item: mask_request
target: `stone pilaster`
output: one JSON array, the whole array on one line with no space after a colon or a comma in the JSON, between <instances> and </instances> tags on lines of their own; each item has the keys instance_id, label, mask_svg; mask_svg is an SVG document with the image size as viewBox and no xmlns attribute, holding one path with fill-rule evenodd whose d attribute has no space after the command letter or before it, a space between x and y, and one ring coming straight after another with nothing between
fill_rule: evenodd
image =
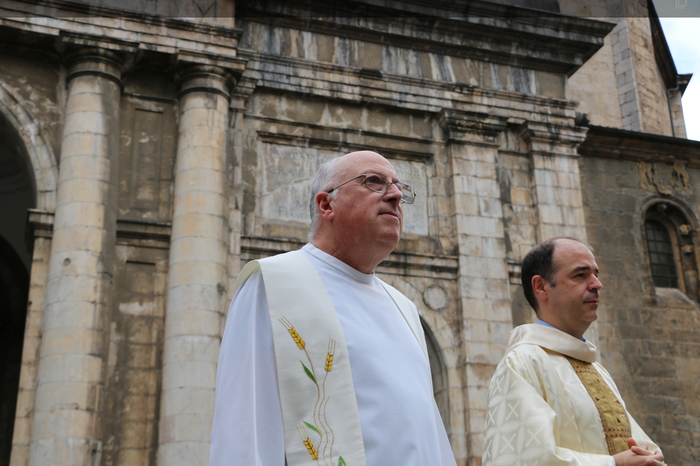
<instances>
[{"instance_id":1,"label":"stone pilaster","mask_svg":"<svg viewBox=\"0 0 700 466\"><path fill-rule=\"evenodd\" d=\"M36 378L41 340L45 295L51 246L51 232L53 228L53 215L47 212L31 209L29 213L28 227L33 241L33 248L31 272L27 311L27 316L22 354L22 367L19 385L10 466L27 466L29 457L29 447L31 439L32 414L34 410L36 389Z\"/></svg>"},{"instance_id":2,"label":"stone pilaster","mask_svg":"<svg viewBox=\"0 0 700 466\"><path fill-rule=\"evenodd\" d=\"M556 236L573 236L586 242L586 233L577 148L585 139L586 129L579 127L566 127L541 123L526 122L521 129L521 136L527 145L528 155L531 161L533 198L535 199L536 217L536 242L540 242Z\"/></svg>"},{"instance_id":3,"label":"stone pilaster","mask_svg":"<svg viewBox=\"0 0 700 466\"><path fill-rule=\"evenodd\" d=\"M521 136L528 146L528 153L531 162L533 199L535 199L536 235L536 243L555 237L570 236L588 242L582 196L581 178L579 164L578 146L584 141L587 129L579 127L565 127L540 123L526 122L521 129ZM587 338L597 342L597 323L594 323L585 334Z\"/></svg>"},{"instance_id":4,"label":"stone pilaster","mask_svg":"<svg viewBox=\"0 0 700 466\"><path fill-rule=\"evenodd\" d=\"M459 252L459 267L458 280L461 299L465 392L468 407L466 433L451 440L458 457L465 449L468 453L468 465L479 465L481 460L487 393L491 375L503 353L512 324L502 205L497 174L498 136L505 127L505 120L487 115L449 110L441 112L440 121L448 136L447 150L452 166L452 183L456 229Z\"/></svg>"},{"instance_id":5,"label":"stone pilaster","mask_svg":"<svg viewBox=\"0 0 700 466\"><path fill-rule=\"evenodd\" d=\"M221 331L226 306L228 217L225 174L229 99L232 80L221 67L208 65L193 65L177 74L181 85L179 131L169 268L163 360L163 374L159 431L158 465L204 465L208 463L209 440L214 404L215 377Z\"/></svg>"},{"instance_id":6,"label":"stone pilaster","mask_svg":"<svg viewBox=\"0 0 700 466\"><path fill-rule=\"evenodd\" d=\"M104 319L112 283L116 222L115 180L119 127L119 104L121 88L122 58L115 53L96 48L82 48L68 55L67 93L53 236L51 243L47 285L44 300L44 317L29 454L29 465L77 465L98 464L101 450L100 416L106 352Z\"/></svg>"}]
</instances>

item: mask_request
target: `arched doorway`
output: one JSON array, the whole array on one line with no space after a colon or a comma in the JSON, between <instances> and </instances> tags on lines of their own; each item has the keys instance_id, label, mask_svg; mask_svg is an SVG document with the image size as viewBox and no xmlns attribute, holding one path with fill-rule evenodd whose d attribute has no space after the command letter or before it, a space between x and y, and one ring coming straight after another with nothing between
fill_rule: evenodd
<instances>
[{"instance_id":1,"label":"arched doorway","mask_svg":"<svg viewBox=\"0 0 700 466\"><path fill-rule=\"evenodd\" d=\"M0 466L9 465L21 366L31 263L31 245L26 242L27 211L35 205L34 190L24 146L16 131L4 119L0 118L0 220L0 291Z\"/></svg>"},{"instance_id":2,"label":"arched doorway","mask_svg":"<svg viewBox=\"0 0 700 466\"><path fill-rule=\"evenodd\" d=\"M444 424L449 430L450 422L449 387L446 366L439 346L429 327L421 319L421 323L423 327L426 339L426 343L430 365L434 396Z\"/></svg>"}]
</instances>

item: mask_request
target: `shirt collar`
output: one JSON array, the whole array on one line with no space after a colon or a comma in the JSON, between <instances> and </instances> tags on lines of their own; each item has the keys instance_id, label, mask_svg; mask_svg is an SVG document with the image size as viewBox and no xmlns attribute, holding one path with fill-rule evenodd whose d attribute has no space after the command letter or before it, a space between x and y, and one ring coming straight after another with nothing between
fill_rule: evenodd
<instances>
[{"instance_id":1,"label":"shirt collar","mask_svg":"<svg viewBox=\"0 0 700 466\"><path fill-rule=\"evenodd\" d=\"M562 330L558 329L552 325L538 318L537 323L538 324L554 328L561 331ZM581 340L584 342L587 342L586 338L582 336Z\"/></svg>"}]
</instances>

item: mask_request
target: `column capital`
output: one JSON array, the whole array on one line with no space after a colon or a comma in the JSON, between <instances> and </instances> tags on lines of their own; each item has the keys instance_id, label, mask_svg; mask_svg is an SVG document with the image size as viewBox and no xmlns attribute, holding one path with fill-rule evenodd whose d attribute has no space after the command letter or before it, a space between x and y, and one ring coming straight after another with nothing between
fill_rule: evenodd
<instances>
[{"instance_id":1,"label":"column capital","mask_svg":"<svg viewBox=\"0 0 700 466\"><path fill-rule=\"evenodd\" d=\"M121 87L124 87L121 79L123 72L123 58L117 54L107 50L95 48L80 48L71 51L65 54L65 62L68 68L68 72L66 78L66 82L70 82L73 79L79 76L88 75L104 77L115 82Z\"/></svg>"},{"instance_id":2,"label":"column capital","mask_svg":"<svg viewBox=\"0 0 700 466\"><path fill-rule=\"evenodd\" d=\"M191 92L199 91L215 93L223 96L227 99L230 99L230 94L236 83L235 77L229 73L223 68L217 66L196 64L197 65L190 65L178 71L175 75L175 81L180 87L179 97Z\"/></svg>"},{"instance_id":3,"label":"column capital","mask_svg":"<svg viewBox=\"0 0 700 466\"><path fill-rule=\"evenodd\" d=\"M180 97L187 93L196 91L213 92L230 99L230 96L245 68L247 61L234 57L221 57L195 52L181 50L176 54L175 80L180 86Z\"/></svg>"},{"instance_id":4,"label":"column capital","mask_svg":"<svg viewBox=\"0 0 700 466\"><path fill-rule=\"evenodd\" d=\"M578 126L567 126L548 123L525 121L520 128L520 135L527 146L527 154L534 154L559 155L566 156L578 156L578 148L584 141L589 128Z\"/></svg>"},{"instance_id":5,"label":"column capital","mask_svg":"<svg viewBox=\"0 0 700 466\"><path fill-rule=\"evenodd\" d=\"M497 136L506 128L507 118L491 115L485 113L452 109L444 109L438 113L438 120L441 126L447 133L448 140L460 142L466 142L490 145L497 145Z\"/></svg>"},{"instance_id":6,"label":"column capital","mask_svg":"<svg viewBox=\"0 0 700 466\"><path fill-rule=\"evenodd\" d=\"M138 49L137 45L132 43L88 35L69 33L62 33L58 46L68 70L66 81L68 82L74 78L84 75L100 76L111 80L123 87L121 79L123 75L134 63Z\"/></svg>"}]
</instances>

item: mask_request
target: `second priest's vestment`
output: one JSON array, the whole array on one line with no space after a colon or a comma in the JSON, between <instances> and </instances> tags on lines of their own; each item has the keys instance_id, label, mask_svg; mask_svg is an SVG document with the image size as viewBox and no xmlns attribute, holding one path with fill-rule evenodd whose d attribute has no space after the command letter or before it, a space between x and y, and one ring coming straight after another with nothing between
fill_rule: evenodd
<instances>
[{"instance_id":1,"label":"second priest's vestment","mask_svg":"<svg viewBox=\"0 0 700 466\"><path fill-rule=\"evenodd\" d=\"M592 364L624 407L620 394L608 372L595 359L596 348L592 343L578 339L557 329L543 325L529 324L513 328L505 356L498 366L490 383L482 461L483 466L535 465L542 466L580 465L585 466L614 466L613 457L609 454L602 423L597 407L566 356ZM658 449L626 410L632 436L639 446L646 442L652 452Z\"/></svg>"}]
</instances>

